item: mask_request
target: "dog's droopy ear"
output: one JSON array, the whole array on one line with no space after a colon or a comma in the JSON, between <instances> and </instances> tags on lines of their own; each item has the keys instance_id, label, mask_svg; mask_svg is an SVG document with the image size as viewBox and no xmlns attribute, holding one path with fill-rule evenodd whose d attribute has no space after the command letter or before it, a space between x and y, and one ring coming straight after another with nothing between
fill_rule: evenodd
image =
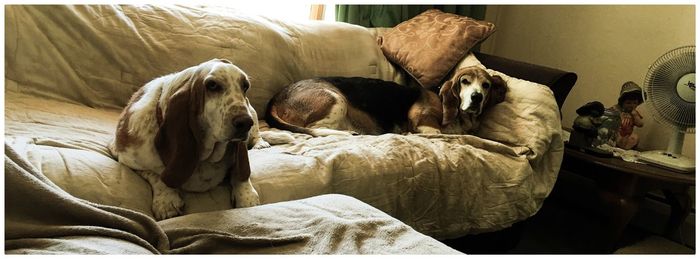
<instances>
[{"instance_id":1,"label":"dog's droopy ear","mask_svg":"<svg viewBox=\"0 0 700 259\"><path fill-rule=\"evenodd\" d=\"M454 82L458 82L458 80L447 80L440 89L439 93L442 103L442 112L443 116L442 121L442 125L447 125L453 122L456 117L457 117L458 113L459 98L458 97L453 90Z\"/></svg>"},{"instance_id":2,"label":"dog's droopy ear","mask_svg":"<svg viewBox=\"0 0 700 259\"><path fill-rule=\"evenodd\" d=\"M244 141L240 141L235 143L231 143L230 145L234 145L231 159L233 159L234 163L230 170L231 178L241 182L247 181L249 179L251 172L249 160L248 155L247 143Z\"/></svg>"},{"instance_id":3,"label":"dog's droopy ear","mask_svg":"<svg viewBox=\"0 0 700 259\"><path fill-rule=\"evenodd\" d=\"M187 181L194 172L199 162L202 150L202 143L203 132L198 120L203 104L203 90L204 86L197 87L201 80L190 79L177 91L170 98L164 116L155 137L155 147L165 167L161 175L161 180L168 186L172 188L178 188Z\"/></svg>"},{"instance_id":4,"label":"dog's droopy ear","mask_svg":"<svg viewBox=\"0 0 700 259\"><path fill-rule=\"evenodd\" d=\"M493 75L495 76L491 76L491 88L487 97L488 98L485 104L485 107L492 107L501 102L505 101L506 93L507 95L508 88L504 80L498 75Z\"/></svg>"}]
</instances>

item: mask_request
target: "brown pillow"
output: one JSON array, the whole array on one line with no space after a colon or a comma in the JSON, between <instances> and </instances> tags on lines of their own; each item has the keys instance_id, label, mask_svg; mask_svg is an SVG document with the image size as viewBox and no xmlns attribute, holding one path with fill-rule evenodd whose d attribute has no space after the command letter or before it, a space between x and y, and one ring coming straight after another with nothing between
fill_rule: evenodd
<instances>
[{"instance_id":1,"label":"brown pillow","mask_svg":"<svg viewBox=\"0 0 700 259\"><path fill-rule=\"evenodd\" d=\"M378 42L385 56L392 62L401 66L425 88L431 89L439 85L442 80L447 74L469 51L474 45L484 40L494 32L495 25L489 22L476 20L471 18L443 12L436 9L430 9L406 21L399 24L378 38Z\"/></svg>"}]
</instances>

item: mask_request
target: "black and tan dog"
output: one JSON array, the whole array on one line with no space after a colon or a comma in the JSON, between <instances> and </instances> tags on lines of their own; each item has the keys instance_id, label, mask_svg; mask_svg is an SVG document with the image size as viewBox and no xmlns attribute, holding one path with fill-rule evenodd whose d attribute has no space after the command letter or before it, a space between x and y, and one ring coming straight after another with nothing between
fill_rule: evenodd
<instances>
[{"instance_id":1,"label":"black and tan dog","mask_svg":"<svg viewBox=\"0 0 700 259\"><path fill-rule=\"evenodd\" d=\"M354 77L330 77L302 80L285 87L270 100L267 108L266 121L273 127L316 136L361 134L376 135L386 133L432 133L465 134L470 133L478 127L478 117L485 109L503 101L507 90L505 83L499 76L491 76L483 69L474 66L459 69L454 76L443 84L438 94L418 86L403 86L393 82L374 79Z\"/></svg>"}]
</instances>

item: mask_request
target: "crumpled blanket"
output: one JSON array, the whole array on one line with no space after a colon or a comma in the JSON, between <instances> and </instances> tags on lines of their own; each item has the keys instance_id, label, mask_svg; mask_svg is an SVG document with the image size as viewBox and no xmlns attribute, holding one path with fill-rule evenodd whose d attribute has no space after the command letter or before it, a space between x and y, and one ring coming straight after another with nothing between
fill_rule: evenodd
<instances>
[{"instance_id":1,"label":"crumpled blanket","mask_svg":"<svg viewBox=\"0 0 700 259\"><path fill-rule=\"evenodd\" d=\"M339 136L317 137L295 133L296 140L292 143L249 152L252 173L251 178L264 203L303 198L324 193L339 193L357 198L397 218L421 232L438 239L456 238L464 235L495 231L508 227L535 214L552 189L561 163L564 149L558 110L551 91L546 87L488 70L502 76L508 85L509 91L504 102L483 113L481 125L476 135L385 134L377 136Z\"/></svg>"},{"instance_id":2,"label":"crumpled blanket","mask_svg":"<svg viewBox=\"0 0 700 259\"><path fill-rule=\"evenodd\" d=\"M126 254L179 253L327 254L455 254L459 252L419 232L382 212L351 197L339 195L326 195L303 200L278 203L242 209L235 209L204 213L197 213L158 222L149 216L133 210L95 203L74 197L54 184L10 146L5 144L5 254Z\"/></svg>"},{"instance_id":3,"label":"crumpled blanket","mask_svg":"<svg viewBox=\"0 0 700 259\"><path fill-rule=\"evenodd\" d=\"M6 144L5 153L5 252L9 254L20 253L108 253L131 254L155 253L168 250L168 239L164 232L151 217L128 209L98 204L76 198L54 184L25 159L19 156L16 151Z\"/></svg>"},{"instance_id":4,"label":"crumpled blanket","mask_svg":"<svg viewBox=\"0 0 700 259\"><path fill-rule=\"evenodd\" d=\"M6 84L5 137L41 173L71 195L90 201L151 214L150 186L130 169L116 162L105 147L114 134L120 110L138 88L152 79L215 57L229 58L252 78L249 99L259 114L263 114L268 100L284 86L298 80L321 76L360 76L406 83L401 70L386 60L367 28L343 23L290 22L250 15L231 9L170 6L39 6L17 5L6 7ZM550 88L488 70L503 77L510 89L505 101L483 115L481 126L476 136L406 136L398 135L313 138L297 135L293 143L250 152L253 184L260 194L263 204L306 198L324 194L338 193L354 197L402 221L424 234L440 239L503 229L536 213L554 185L563 155L559 111ZM207 193L184 193L186 214L230 209L230 186L223 184ZM458 65L482 65L472 54Z\"/></svg>"}]
</instances>

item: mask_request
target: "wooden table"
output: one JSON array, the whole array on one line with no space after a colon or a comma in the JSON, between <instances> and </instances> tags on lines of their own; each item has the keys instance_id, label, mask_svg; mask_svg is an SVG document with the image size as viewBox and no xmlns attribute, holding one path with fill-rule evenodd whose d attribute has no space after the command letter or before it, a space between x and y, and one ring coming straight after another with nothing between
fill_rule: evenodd
<instances>
[{"instance_id":1,"label":"wooden table","mask_svg":"<svg viewBox=\"0 0 700 259\"><path fill-rule=\"evenodd\" d=\"M691 198L688 191L689 187L695 185L695 173L686 174L675 172L670 169L644 164L628 162L616 157L608 158L593 155L572 147L566 146L561 171L581 175L593 179L597 185L597 190L602 206L602 211L607 213L606 228L610 230L607 243L606 251L614 251L617 247L625 228L639 209L639 205L643 200L647 192L654 190L662 190L667 201L671 206L671 215L665 226L665 235L670 236L676 233L678 229L688 215L692 207Z\"/></svg>"}]
</instances>

